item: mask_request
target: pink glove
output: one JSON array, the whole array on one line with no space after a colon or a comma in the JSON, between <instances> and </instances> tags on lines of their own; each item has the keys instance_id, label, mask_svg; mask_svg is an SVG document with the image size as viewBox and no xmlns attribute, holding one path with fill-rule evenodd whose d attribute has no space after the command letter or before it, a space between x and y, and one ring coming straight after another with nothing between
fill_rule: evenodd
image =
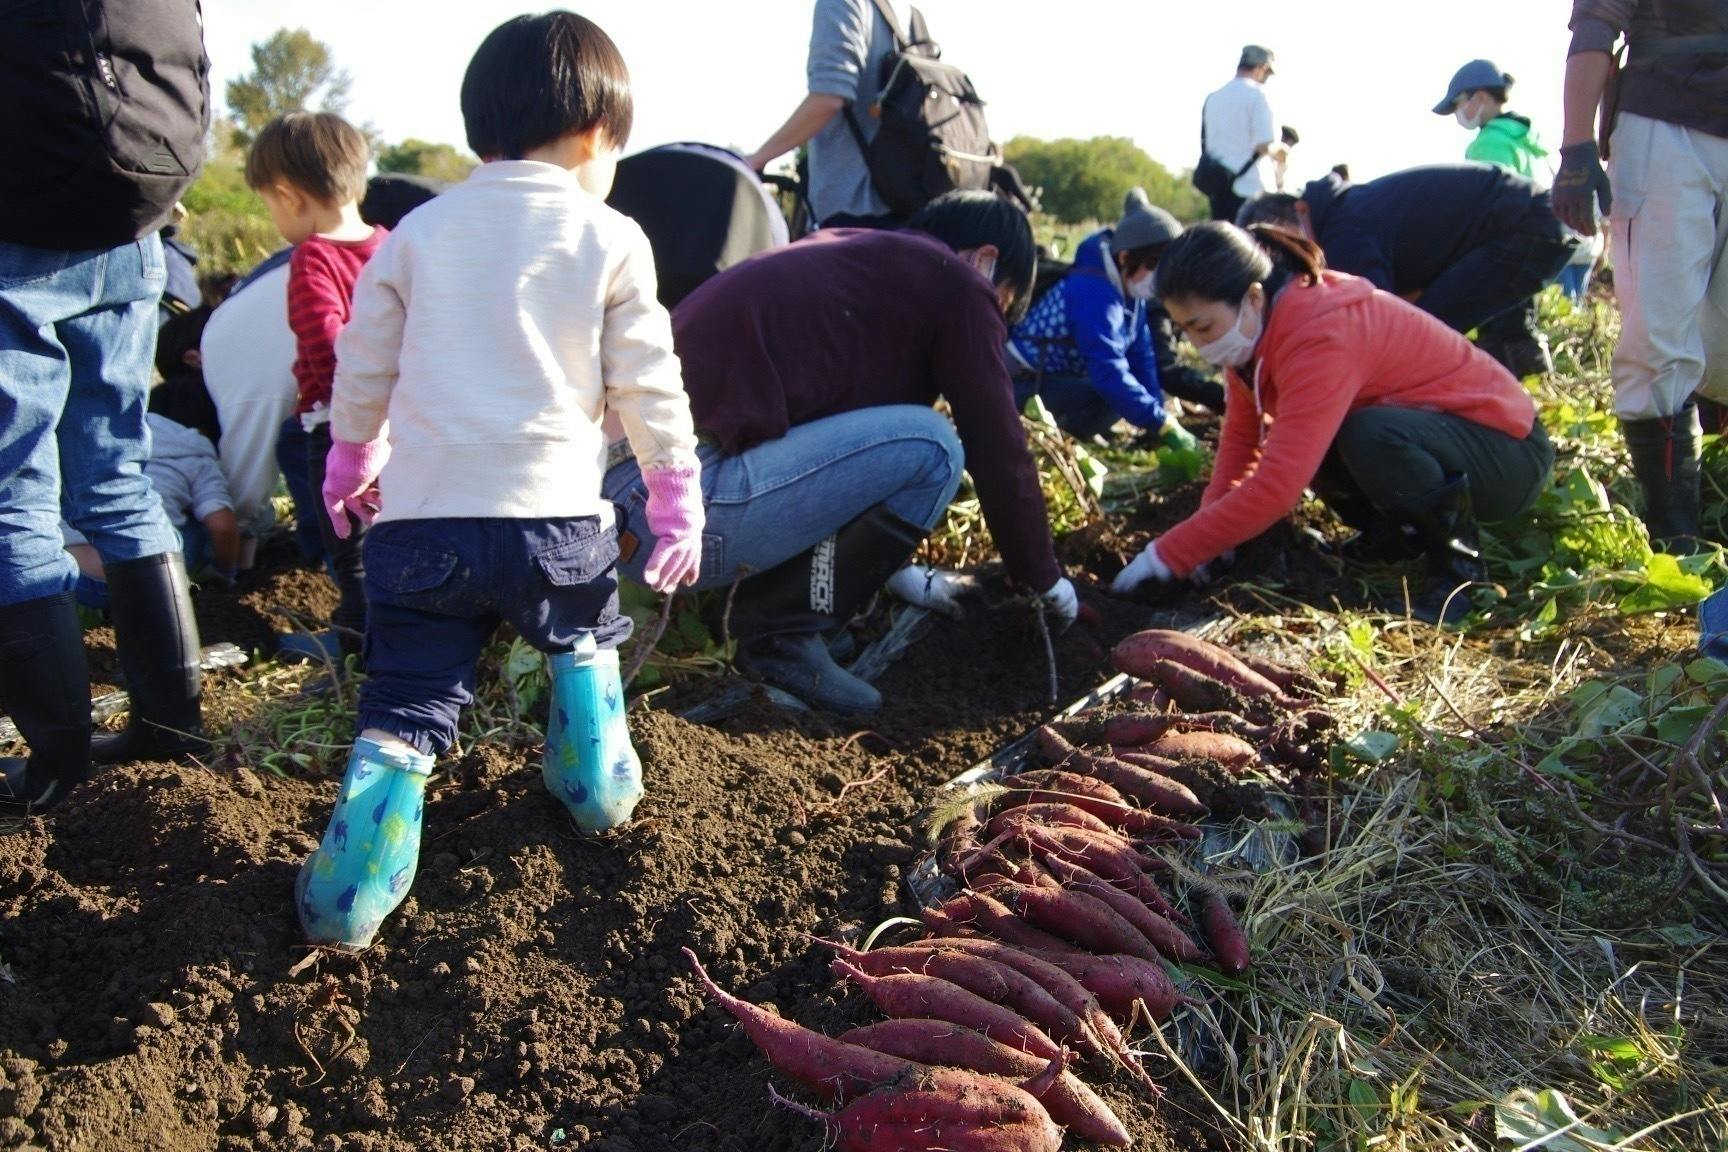
<instances>
[{"instance_id":1,"label":"pink glove","mask_svg":"<svg viewBox=\"0 0 1728 1152\"><path fill-rule=\"evenodd\" d=\"M699 466L662 468L644 471L643 477L648 493L646 516L649 527L656 537L656 544L644 568L644 579L653 590L665 593L698 579L701 559L701 535L705 520Z\"/></svg>"},{"instance_id":2,"label":"pink glove","mask_svg":"<svg viewBox=\"0 0 1728 1152\"><path fill-rule=\"evenodd\" d=\"M334 438L327 457L322 496L338 539L347 539L351 531L348 516L352 515L369 527L378 513L380 497L376 481L390 454L389 440L382 437L367 443L352 443Z\"/></svg>"}]
</instances>

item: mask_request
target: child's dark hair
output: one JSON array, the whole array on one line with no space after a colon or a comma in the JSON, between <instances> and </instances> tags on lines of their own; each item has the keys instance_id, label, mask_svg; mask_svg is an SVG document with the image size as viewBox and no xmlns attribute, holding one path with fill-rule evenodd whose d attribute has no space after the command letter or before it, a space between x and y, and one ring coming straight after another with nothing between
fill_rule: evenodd
<instances>
[{"instance_id":1,"label":"child's dark hair","mask_svg":"<svg viewBox=\"0 0 1728 1152\"><path fill-rule=\"evenodd\" d=\"M1187 299L1238 304L1256 282L1262 284L1270 296L1292 275L1310 284L1319 281L1325 263L1319 248L1300 234L1268 225L1254 225L1246 231L1225 222L1209 222L1190 228L1172 244L1157 268L1157 287L1160 298L1167 300Z\"/></svg>"},{"instance_id":2,"label":"child's dark hair","mask_svg":"<svg viewBox=\"0 0 1728 1152\"><path fill-rule=\"evenodd\" d=\"M1124 279L1132 278L1143 270L1156 270L1163 256L1173 241L1166 241L1131 249L1117 254L1120 271Z\"/></svg>"},{"instance_id":3,"label":"child's dark hair","mask_svg":"<svg viewBox=\"0 0 1728 1152\"><path fill-rule=\"evenodd\" d=\"M464 76L459 96L469 147L484 160L515 159L563 137L600 128L608 142L621 148L628 140L634 119L628 69L613 40L596 24L570 11L556 10L539 15L514 17L494 29L477 49Z\"/></svg>"},{"instance_id":4,"label":"child's dark hair","mask_svg":"<svg viewBox=\"0 0 1728 1152\"><path fill-rule=\"evenodd\" d=\"M1300 217L1297 209L1298 197L1290 194L1273 192L1260 194L1248 200L1239 210L1235 222L1236 226L1245 229L1258 224L1269 224L1292 231L1300 231Z\"/></svg>"},{"instance_id":5,"label":"child's dark hair","mask_svg":"<svg viewBox=\"0 0 1728 1152\"><path fill-rule=\"evenodd\" d=\"M188 357L188 353L197 352L200 347L202 335L212 310L208 305L172 316L162 323L158 331L155 361L157 370L164 379L187 375L201 375L201 369Z\"/></svg>"},{"instance_id":6,"label":"child's dark hair","mask_svg":"<svg viewBox=\"0 0 1728 1152\"><path fill-rule=\"evenodd\" d=\"M994 284L1011 286L1014 298L1009 310L1010 323L1019 320L1029 306L1037 268L1037 250L1029 218L1018 206L991 193L982 191L953 191L936 198L914 215L905 228L929 234L957 252L992 245L998 250Z\"/></svg>"},{"instance_id":7,"label":"child's dark hair","mask_svg":"<svg viewBox=\"0 0 1728 1152\"><path fill-rule=\"evenodd\" d=\"M371 148L362 134L336 114L325 112L292 112L272 120L259 133L247 156L245 177L249 187L262 190L279 181L285 181L322 202L337 205L358 202L364 193Z\"/></svg>"}]
</instances>

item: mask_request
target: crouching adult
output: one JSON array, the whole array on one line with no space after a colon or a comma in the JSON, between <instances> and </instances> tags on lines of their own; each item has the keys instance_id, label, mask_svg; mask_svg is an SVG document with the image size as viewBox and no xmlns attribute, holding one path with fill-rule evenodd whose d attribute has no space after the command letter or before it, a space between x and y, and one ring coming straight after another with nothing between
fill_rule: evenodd
<instances>
[{"instance_id":1,"label":"crouching adult","mask_svg":"<svg viewBox=\"0 0 1728 1152\"><path fill-rule=\"evenodd\" d=\"M1020 209L984 193L952 193L930 204L901 232L830 229L787 247L759 254L721 273L686 298L673 314L675 339L698 432L706 519L698 589L737 586L728 617L740 668L821 708L844 713L868 713L881 705L880 693L836 664L826 642L903 563L942 518L966 466L1013 581L1042 598L1059 623L1074 620L1077 596L1057 563L1042 494L1002 357L1007 315L1030 290L1036 264L1031 228ZM653 521L636 463L618 446L602 491L621 508L623 569L637 579L663 525ZM930 408L939 396L947 399L954 422ZM946 592L939 577L925 595L939 601Z\"/></svg>"},{"instance_id":2,"label":"crouching adult","mask_svg":"<svg viewBox=\"0 0 1728 1152\"><path fill-rule=\"evenodd\" d=\"M1193 229L1169 249L1158 270L1158 289L1171 315L1208 360L1226 369L1230 395L1213 474L1199 511L1152 542L1114 582L1121 593L1147 582L1203 576L1210 563L1265 531L1295 508L1309 486L1359 535L1346 544L1346 554L1366 560L1421 554L1428 574L1409 599L1411 615L1432 623L1456 623L1471 610L1466 587L1487 580L1475 524L1517 516L1533 503L1552 468L1554 453L1527 393L1508 371L1430 315L1356 277L1327 271L1314 244L1283 229L1256 225L1250 232L1217 222Z\"/></svg>"}]
</instances>

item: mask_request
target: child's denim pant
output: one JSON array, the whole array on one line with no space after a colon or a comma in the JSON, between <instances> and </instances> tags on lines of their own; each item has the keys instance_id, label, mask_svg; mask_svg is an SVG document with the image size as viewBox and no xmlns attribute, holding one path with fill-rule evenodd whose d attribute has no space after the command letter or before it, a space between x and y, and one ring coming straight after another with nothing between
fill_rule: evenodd
<instances>
[{"instance_id":1,"label":"child's denim pant","mask_svg":"<svg viewBox=\"0 0 1728 1152\"><path fill-rule=\"evenodd\" d=\"M368 531L363 546L368 615L364 657L368 678L360 690L357 732L375 728L394 734L424 753L439 754L453 743L460 709L472 701L478 656L500 623L510 624L533 648L549 653L571 650L582 633L592 633L600 649L615 648L631 633L631 620L618 612L614 516L540 520L461 518L380 521Z\"/></svg>"}]
</instances>

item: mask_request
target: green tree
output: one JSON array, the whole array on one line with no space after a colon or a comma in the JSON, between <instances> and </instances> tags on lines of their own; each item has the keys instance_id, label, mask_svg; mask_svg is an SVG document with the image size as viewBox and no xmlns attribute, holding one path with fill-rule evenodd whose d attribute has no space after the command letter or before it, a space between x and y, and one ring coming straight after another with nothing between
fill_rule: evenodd
<instances>
[{"instance_id":1,"label":"green tree","mask_svg":"<svg viewBox=\"0 0 1728 1152\"><path fill-rule=\"evenodd\" d=\"M379 150L377 157L377 167L380 172L394 172L417 175L453 183L463 181L478 163L474 157L449 144L435 143L409 138L398 144L386 146Z\"/></svg>"},{"instance_id":2,"label":"green tree","mask_svg":"<svg viewBox=\"0 0 1728 1152\"><path fill-rule=\"evenodd\" d=\"M1187 223L1208 218L1208 203L1190 183L1187 172L1173 173L1125 137L1044 140L1022 136L1011 139L1005 149L1006 159L1015 166L1028 184L1041 189L1041 210L1062 223L1111 222L1119 218L1128 189L1142 186L1152 201Z\"/></svg>"},{"instance_id":3,"label":"green tree","mask_svg":"<svg viewBox=\"0 0 1728 1152\"><path fill-rule=\"evenodd\" d=\"M336 67L331 49L304 29L280 29L264 42L252 45L252 72L226 85L226 102L234 122L233 141L244 149L269 120L286 113L310 109L315 97L320 111L340 112L345 107L351 79L346 71Z\"/></svg>"}]
</instances>

